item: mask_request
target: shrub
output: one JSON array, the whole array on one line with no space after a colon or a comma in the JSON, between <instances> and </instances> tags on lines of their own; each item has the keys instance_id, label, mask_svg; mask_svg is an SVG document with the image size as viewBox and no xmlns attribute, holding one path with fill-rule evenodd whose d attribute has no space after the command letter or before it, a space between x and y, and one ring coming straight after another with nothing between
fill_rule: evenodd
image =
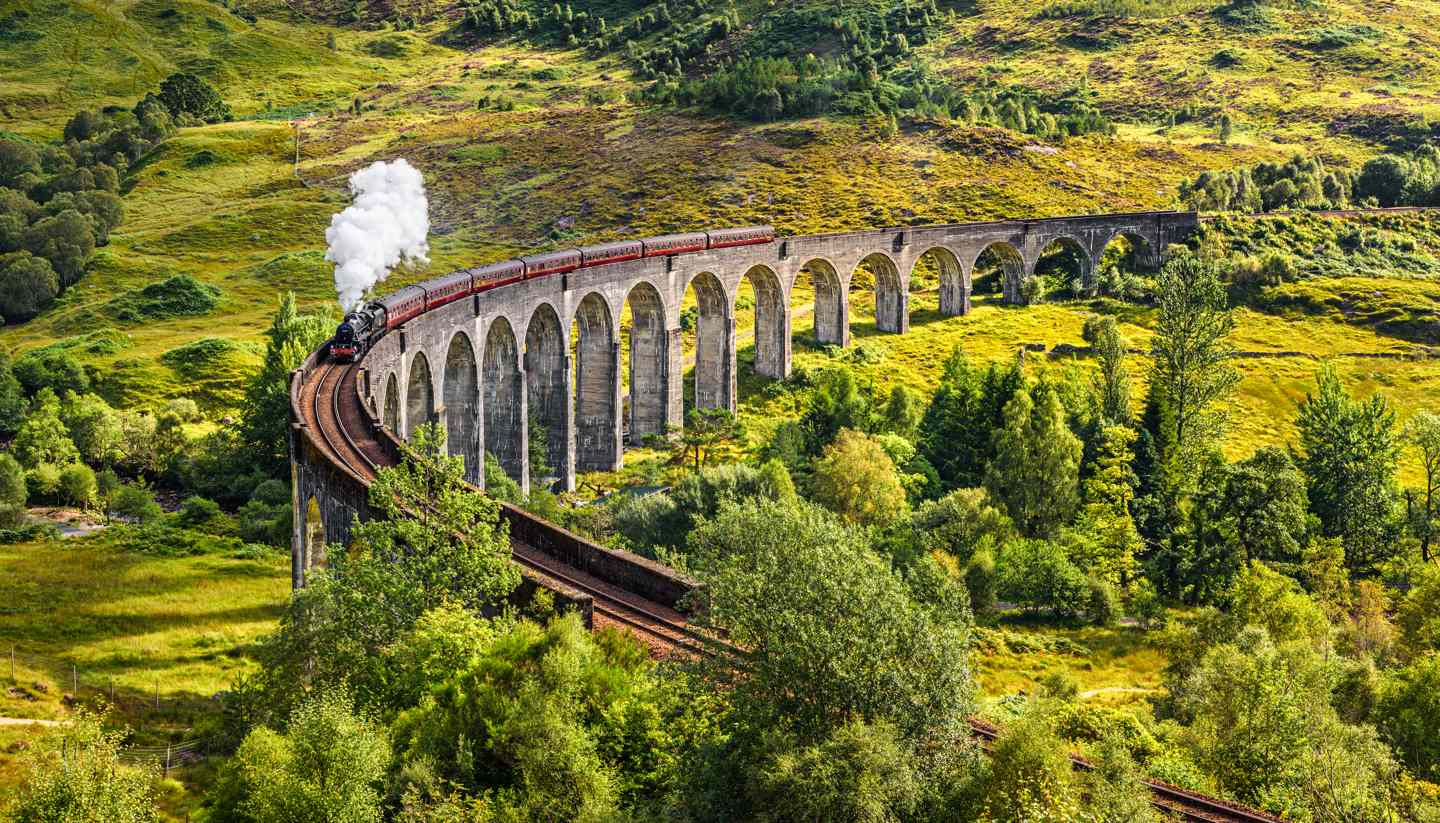
<instances>
[{"instance_id":1,"label":"shrub","mask_svg":"<svg viewBox=\"0 0 1440 823\"><path fill-rule=\"evenodd\" d=\"M59 478L60 494L65 501L84 510L94 504L97 494L96 476L93 470L83 463L72 463L61 470Z\"/></svg>"},{"instance_id":2,"label":"shrub","mask_svg":"<svg viewBox=\"0 0 1440 823\"><path fill-rule=\"evenodd\" d=\"M112 315L125 322L138 322L205 315L214 310L219 302L222 293L218 288L201 282L188 274L181 274L136 290L128 291L117 296L110 301L107 307Z\"/></svg>"},{"instance_id":3,"label":"shrub","mask_svg":"<svg viewBox=\"0 0 1440 823\"><path fill-rule=\"evenodd\" d=\"M111 512L117 516L143 525L153 523L161 517L163 512L150 489L141 483L123 484L116 492L110 506Z\"/></svg>"},{"instance_id":4,"label":"shrub","mask_svg":"<svg viewBox=\"0 0 1440 823\"><path fill-rule=\"evenodd\" d=\"M994 556L990 548L984 547L974 552L964 570L965 584L969 594L971 606L975 614L982 615L992 612L996 605L997 576Z\"/></svg>"},{"instance_id":5,"label":"shrub","mask_svg":"<svg viewBox=\"0 0 1440 823\"><path fill-rule=\"evenodd\" d=\"M1088 579L1089 589L1089 599L1087 610L1089 618L1098 625L1111 626L1118 624L1122 612L1119 595L1114 585L1107 580L1093 577Z\"/></svg>"}]
</instances>

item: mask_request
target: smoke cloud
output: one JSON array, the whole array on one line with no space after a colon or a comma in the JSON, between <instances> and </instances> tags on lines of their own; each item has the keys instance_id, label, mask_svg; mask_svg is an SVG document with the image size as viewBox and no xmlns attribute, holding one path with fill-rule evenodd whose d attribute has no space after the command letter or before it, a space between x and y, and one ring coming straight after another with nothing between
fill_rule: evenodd
<instances>
[{"instance_id":1,"label":"smoke cloud","mask_svg":"<svg viewBox=\"0 0 1440 823\"><path fill-rule=\"evenodd\" d=\"M428 203L422 174L403 158L390 162L379 161L350 175L349 186L355 198L351 205L333 217L325 236L329 247L324 259L336 263L334 278L338 299L345 312L351 312L363 302L364 295L401 263L428 264Z\"/></svg>"}]
</instances>

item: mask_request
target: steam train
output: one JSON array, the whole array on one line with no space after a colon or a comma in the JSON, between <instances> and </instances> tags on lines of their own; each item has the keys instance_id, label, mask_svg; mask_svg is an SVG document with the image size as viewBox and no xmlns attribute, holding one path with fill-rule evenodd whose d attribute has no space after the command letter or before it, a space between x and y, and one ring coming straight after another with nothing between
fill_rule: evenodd
<instances>
[{"instance_id":1,"label":"steam train","mask_svg":"<svg viewBox=\"0 0 1440 823\"><path fill-rule=\"evenodd\" d=\"M329 356L340 361L352 361L362 356L373 340L424 312L466 297L519 281L555 275L593 266L645 258L673 256L713 249L770 243L776 235L772 226L751 226L703 232L692 232L601 244L526 256L459 271L403 288L346 315L329 344Z\"/></svg>"}]
</instances>

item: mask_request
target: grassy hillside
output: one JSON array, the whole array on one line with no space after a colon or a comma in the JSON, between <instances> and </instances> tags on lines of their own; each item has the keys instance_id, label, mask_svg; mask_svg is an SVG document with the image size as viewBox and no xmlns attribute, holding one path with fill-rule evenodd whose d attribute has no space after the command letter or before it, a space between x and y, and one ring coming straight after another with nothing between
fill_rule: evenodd
<instances>
[{"instance_id":1,"label":"grassy hillside","mask_svg":"<svg viewBox=\"0 0 1440 823\"><path fill-rule=\"evenodd\" d=\"M827 116L762 123L636 102L647 85L624 49L567 48L547 31L486 36L459 30L452 12L407 32L335 26L340 3L70 3L24 0L6 7L11 32L1 40L0 129L47 140L77 107L132 102L173 69L195 70L215 83L237 114L237 122L184 129L135 169L126 184L126 221L96 257L89 276L37 320L0 331L0 343L23 349L63 340L95 369L107 394L121 402L146 404L179 394L196 394L214 410L234 395L278 290L293 289L311 306L332 301L322 230L345 202L344 177L374 159L404 156L424 171L431 193L433 260L427 270L397 274L396 283L534 248L704 225L767 221L789 234L872 226L1171 206L1179 182L1203 169L1232 167L1305 149L1353 166L1388 138L1406 135L1435 109L1436 4L1266 3L1238 23L1234 4L1113 0L984 2L941 6L928 41L911 49L943 83L964 89L987 83L1057 94L1078 84L1116 124L1116 133L1051 141L962 120L902 117L894 135L868 117ZM1246 315L1266 328L1241 347L1295 349L1294 340L1346 337L1345 352L1385 351L1398 343L1384 322L1396 300L1421 319L1435 300L1433 267L1400 260L1386 281L1307 279L1275 291L1268 315ZM918 295L915 334L883 345L923 365L931 352L959 341L978 352L1007 356L1017 342L1057 342L1078 336L1080 307L984 308L965 320L941 320ZM736 32L688 65L696 77L715 72L725 53L832 51L832 35L801 41L777 22L822 19L828 6L743 3ZM1242 427L1256 439L1278 437L1313 362L1248 360ZM152 318L126 311L144 287L184 274L219 290L213 308L189 316ZM1354 371L1369 384L1392 386L1407 405L1424 389L1424 362L1364 360ZM611 3L584 7L620 27L654 7ZM1215 140L1215 119L1223 108L1234 113L1238 132L1229 146ZM866 336L864 295L856 294L857 336ZM1303 236L1282 249L1300 260L1310 255ZM650 49L667 37L665 28L641 38L637 48ZM922 386L930 376L922 369L903 378Z\"/></svg>"}]
</instances>

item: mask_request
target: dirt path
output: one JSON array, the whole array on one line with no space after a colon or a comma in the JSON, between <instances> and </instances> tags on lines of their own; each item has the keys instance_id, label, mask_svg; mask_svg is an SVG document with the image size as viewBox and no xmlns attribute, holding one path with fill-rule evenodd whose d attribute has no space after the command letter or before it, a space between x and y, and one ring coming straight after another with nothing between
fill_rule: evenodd
<instances>
[{"instance_id":1,"label":"dirt path","mask_svg":"<svg viewBox=\"0 0 1440 823\"><path fill-rule=\"evenodd\" d=\"M21 726L28 725L51 726L60 726L62 721L39 719L15 718L4 717L0 717L0 726Z\"/></svg>"}]
</instances>

